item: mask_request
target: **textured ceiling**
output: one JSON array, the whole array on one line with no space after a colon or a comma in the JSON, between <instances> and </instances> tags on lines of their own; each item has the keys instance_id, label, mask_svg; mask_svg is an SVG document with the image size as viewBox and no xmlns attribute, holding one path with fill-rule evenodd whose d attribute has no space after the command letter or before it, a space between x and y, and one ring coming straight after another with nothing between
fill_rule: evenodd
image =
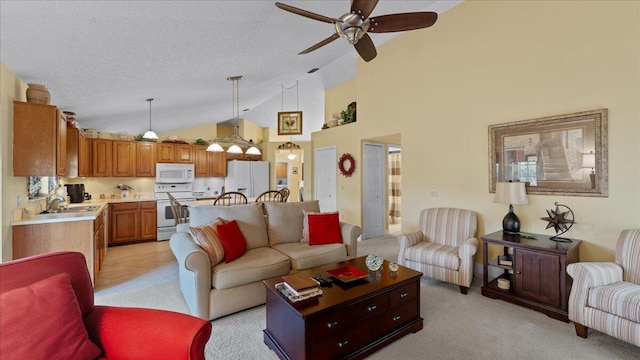
<instances>
[{"instance_id":1,"label":"textured ceiling","mask_svg":"<svg viewBox=\"0 0 640 360\"><path fill-rule=\"evenodd\" d=\"M183 128L227 121L232 118L232 84L225 79L230 76L244 75L239 84L241 117L265 127L275 127L277 110L300 110L304 112L304 134L297 139L309 139L310 132L319 129L323 121L323 90L355 76L357 54L351 45L340 39L307 55L299 56L299 52L334 33L333 26L289 13L276 8L273 1L13 1L0 0L0 60L27 83L40 83L48 86L53 104L64 110L75 111L81 127L113 132L142 133L149 127L149 104L144 99L154 97L152 114L153 129L160 133ZM381 0L372 15L417 11L433 11L441 13L461 1L405 1ZM350 1L283 1L287 4L332 17L348 12ZM371 34L374 44L379 45L396 34ZM306 74L311 68L321 68L315 74Z\"/></svg>"}]
</instances>

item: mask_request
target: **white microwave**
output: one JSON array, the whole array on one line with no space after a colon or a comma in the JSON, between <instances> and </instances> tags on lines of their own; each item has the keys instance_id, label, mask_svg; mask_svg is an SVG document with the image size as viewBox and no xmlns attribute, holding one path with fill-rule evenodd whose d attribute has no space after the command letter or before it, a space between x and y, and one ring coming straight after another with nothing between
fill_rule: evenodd
<instances>
[{"instance_id":1,"label":"white microwave","mask_svg":"<svg viewBox=\"0 0 640 360\"><path fill-rule=\"evenodd\" d=\"M156 163L156 183L190 183L194 181L194 164L185 164L163 163Z\"/></svg>"}]
</instances>

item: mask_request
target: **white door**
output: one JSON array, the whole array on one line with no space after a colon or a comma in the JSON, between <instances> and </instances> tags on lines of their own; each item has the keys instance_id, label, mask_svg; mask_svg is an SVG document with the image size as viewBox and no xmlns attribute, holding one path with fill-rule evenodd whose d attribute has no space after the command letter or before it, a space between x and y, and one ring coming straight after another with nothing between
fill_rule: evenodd
<instances>
[{"instance_id":1,"label":"white door","mask_svg":"<svg viewBox=\"0 0 640 360\"><path fill-rule=\"evenodd\" d=\"M384 210L385 206L385 150L383 144L371 143L364 143L363 156L363 230L362 239L384 236L385 222Z\"/></svg>"},{"instance_id":2,"label":"white door","mask_svg":"<svg viewBox=\"0 0 640 360\"><path fill-rule=\"evenodd\" d=\"M337 190L337 161L336 148L333 147L315 149L314 158L314 179L315 199L319 200L319 204L321 211L337 211L337 200L336 196Z\"/></svg>"}]
</instances>

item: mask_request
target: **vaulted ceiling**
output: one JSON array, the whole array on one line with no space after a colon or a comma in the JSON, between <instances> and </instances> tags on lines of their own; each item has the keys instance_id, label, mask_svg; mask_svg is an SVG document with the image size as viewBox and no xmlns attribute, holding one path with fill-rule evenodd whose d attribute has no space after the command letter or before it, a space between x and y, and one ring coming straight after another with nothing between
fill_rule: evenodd
<instances>
[{"instance_id":1,"label":"vaulted ceiling","mask_svg":"<svg viewBox=\"0 0 640 360\"><path fill-rule=\"evenodd\" d=\"M152 122L154 131L161 133L183 128L228 121L232 118L232 83L225 79L230 76L244 75L239 84L240 116L260 126L275 128L277 110L300 110L304 112L305 132L298 140L310 139L310 132L320 128L324 118L323 91L355 76L356 52L346 41L339 39L307 55L296 54L334 33L333 26L277 9L272 1L12 1L0 0L0 60L26 82L48 85L53 104L64 110L75 111L81 127L113 132L142 133L149 127L149 103L144 99L153 98ZM372 15L418 11L433 11L441 13L461 2L440 0L420 1L381 0ZM332 17L337 17L349 11L350 1L283 1L287 4ZM392 38L395 34L371 34L376 47ZM320 68L316 73L307 74L313 68Z\"/></svg>"}]
</instances>

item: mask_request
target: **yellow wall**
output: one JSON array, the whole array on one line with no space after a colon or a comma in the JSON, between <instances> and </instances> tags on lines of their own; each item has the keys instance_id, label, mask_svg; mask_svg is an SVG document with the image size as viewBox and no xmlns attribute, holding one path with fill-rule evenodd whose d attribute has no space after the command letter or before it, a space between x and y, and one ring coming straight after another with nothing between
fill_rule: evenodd
<instances>
[{"instance_id":1,"label":"yellow wall","mask_svg":"<svg viewBox=\"0 0 640 360\"><path fill-rule=\"evenodd\" d=\"M185 129L177 130L166 133L162 133L158 134L159 138L159 142L171 136L175 136L188 142L192 144L196 140L200 138L208 142L210 142L217 137L217 124L212 123L204 125Z\"/></svg>"},{"instance_id":2,"label":"yellow wall","mask_svg":"<svg viewBox=\"0 0 640 360\"><path fill-rule=\"evenodd\" d=\"M567 1L467 1L444 13L432 28L408 32L378 48L378 58L368 63L358 60L356 82L358 123L312 133L314 147L337 146L339 156L347 151L355 155L357 164L361 165L361 140L400 132L403 152L402 177L402 231L417 230L419 211L428 207L449 206L471 209L479 213L479 235L499 229L508 206L492 203L493 195L488 192L488 125L601 108L609 108L609 198L529 195L529 205L515 207L524 231L552 235L553 230L545 230L546 222L540 220L556 201L573 208L577 222L566 236L585 240L580 249L580 260L593 261L612 260L619 231L626 228L640 228L640 102L640 2L632 1L585 2ZM338 209L348 215L346 221L361 221L361 168L357 167L355 175L348 179L338 175ZM344 100L331 96L333 89L324 97L343 106ZM439 196L431 196L432 189L437 190Z\"/></svg>"},{"instance_id":3,"label":"yellow wall","mask_svg":"<svg viewBox=\"0 0 640 360\"><path fill-rule=\"evenodd\" d=\"M340 84L332 88L325 93L325 104L324 108L325 118L325 122L334 115L339 119L340 112L346 109L351 102L356 101L356 79L351 79Z\"/></svg>"},{"instance_id":4,"label":"yellow wall","mask_svg":"<svg viewBox=\"0 0 640 360\"><path fill-rule=\"evenodd\" d=\"M0 157L2 172L0 183L2 190L0 197L1 204L0 215L2 219L2 231L0 234L0 261L4 262L11 259L11 228L10 224L12 211L17 207L17 197L20 196L24 205L28 205L27 181L26 177L12 177L13 167L12 151L13 143L12 139L13 119L13 100L26 101L26 93L27 85L14 74L5 64L0 62L0 108L1 124L0 139L1 157Z\"/></svg>"}]
</instances>

